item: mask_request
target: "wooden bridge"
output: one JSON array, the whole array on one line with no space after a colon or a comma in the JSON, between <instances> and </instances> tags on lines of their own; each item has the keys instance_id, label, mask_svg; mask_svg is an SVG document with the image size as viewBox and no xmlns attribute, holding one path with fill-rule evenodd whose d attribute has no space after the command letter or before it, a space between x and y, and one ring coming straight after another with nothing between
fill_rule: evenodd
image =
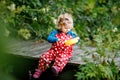
<instances>
[{"instance_id":1,"label":"wooden bridge","mask_svg":"<svg viewBox=\"0 0 120 80\"><path fill-rule=\"evenodd\" d=\"M39 58L40 55L48 50L51 46L51 44L45 41L38 43L40 44L35 44L35 41L31 40L32 41L27 41L21 40L23 41L19 40L21 41L17 40L14 40L16 41L11 41L13 42L11 46L10 44L10 53L17 55L26 56L26 57ZM94 61L92 57L93 57L93 53L96 57L97 58L98 58L98 54L96 52L96 48L90 47L80 47L79 44L76 44L73 49L74 49L72 58L70 59L69 64L79 65L80 64L85 64L86 61L92 62ZM120 52L117 54L119 54L117 58L115 58L116 65L119 67L120 70ZM111 53L109 53L106 55L111 55Z\"/></svg>"}]
</instances>

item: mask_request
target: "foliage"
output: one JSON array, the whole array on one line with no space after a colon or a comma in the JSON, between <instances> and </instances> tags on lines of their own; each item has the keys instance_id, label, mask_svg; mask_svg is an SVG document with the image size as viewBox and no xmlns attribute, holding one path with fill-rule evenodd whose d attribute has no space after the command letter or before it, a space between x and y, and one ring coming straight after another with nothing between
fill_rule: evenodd
<instances>
[{"instance_id":1,"label":"foliage","mask_svg":"<svg viewBox=\"0 0 120 80\"><path fill-rule=\"evenodd\" d=\"M114 29L109 25L115 25L114 28L117 27L119 27L120 26L119 22L120 20L120 16L119 11L120 11L119 7L120 1L118 0L79 0L74 1L68 0L53 0L45 1L47 0L41 1L42 0L27 1L17 0L12 0L8 3L7 4L9 9L13 15L14 19L11 19L13 27L14 26L13 30L17 31L21 29L21 28L25 28L29 29L32 36L32 37L40 39L42 38L46 38L50 31L55 28L55 24L53 22L58 16L59 14L63 13L68 12L72 14L74 19L75 29L83 41L83 42L86 41L93 40L93 36L97 33L97 28L102 27L109 30ZM13 32L12 30L11 32Z\"/></svg>"},{"instance_id":2,"label":"foliage","mask_svg":"<svg viewBox=\"0 0 120 80\"><path fill-rule=\"evenodd\" d=\"M79 68L79 72L77 72L75 76L77 76L77 80L119 80L120 78L118 71L118 69L115 65L111 65L107 64L109 65L97 64L92 63L88 63L84 65L80 65Z\"/></svg>"},{"instance_id":3,"label":"foliage","mask_svg":"<svg viewBox=\"0 0 120 80\"><path fill-rule=\"evenodd\" d=\"M120 78L119 74L119 70L117 66L116 67L115 58L120 57L119 55L120 43L119 41L120 37L119 39L120 32L119 34L118 29L113 27L113 29L111 30L107 30L104 28L98 28L97 31L96 35L94 35L93 39L96 44L96 48L97 47L95 51L91 53L87 52L90 54L92 54L92 56L93 62L87 61L85 65L80 65L78 69L79 69L79 72L78 70L75 76L77 77L77 80L119 80ZM99 54L97 55L93 54L95 53Z\"/></svg>"},{"instance_id":4,"label":"foliage","mask_svg":"<svg viewBox=\"0 0 120 80\"><path fill-rule=\"evenodd\" d=\"M96 51L95 52L100 55L98 57L95 54L94 56L94 51L92 54L91 52L93 61L92 63L88 61L87 61L85 65L80 65L79 68L79 72L78 70L75 76L77 77L77 80L119 80L120 78L119 74L119 70L116 65L114 61L117 56L118 58L118 52L120 48L119 41L119 36L118 38L119 34L120 36L119 29L120 24L116 24L118 20L117 17L115 23L114 20L113 15L114 17L119 15L119 11L118 8L119 8L118 4L120 4L120 2L119 1L113 2L113 0L98 0L98 2L94 3L97 5L94 5L95 7L91 9L89 9L89 14L87 11L87 14L83 14L83 17L80 16L81 18L80 24L76 26L79 26L77 27L76 27L76 31L82 35L79 36L83 37L83 40L89 42L91 39L92 41L92 43L91 44L97 47ZM81 4L83 4L82 2ZM85 9L84 7L83 9ZM94 41L94 45L93 43ZM83 11L84 13L84 10ZM85 45L86 47L86 44Z\"/></svg>"},{"instance_id":5,"label":"foliage","mask_svg":"<svg viewBox=\"0 0 120 80\"><path fill-rule=\"evenodd\" d=\"M27 29L20 29L18 32L19 35L23 37L23 38L27 40L28 39L31 37L30 31Z\"/></svg>"},{"instance_id":6,"label":"foliage","mask_svg":"<svg viewBox=\"0 0 120 80\"><path fill-rule=\"evenodd\" d=\"M80 10L79 13L81 15L77 15L79 16L75 18L79 18L76 20L79 21L79 25L78 23L76 27L79 27L75 29L82 35L80 35L82 39L83 37L85 41L93 40L93 36L97 33L98 33L97 29L101 27L107 30L112 30L114 28L119 26L119 23L117 26L113 21L112 23L113 17L114 16L115 16L114 10L112 13L111 9L115 6L119 8L119 6L115 4L118 4L119 2L120 1L116 2L116 3L111 0L107 1L107 0L104 1L106 2L102 3L97 2L95 3L95 1L90 0L92 2L89 4L88 2L89 6L90 4L95 4L94 7L91 9L87 9L83 8L83 10ZM82 4L78 6L87 5L88 0L83 2L86 2L86 4L84 3L80 3ZM115 9L117 10L115 10L117 15L119 15L119 10ZM84 11L86 10L87 12ZM113 25L115 26L112 26Z\"/></svg>"},{"instance_id":7,"label":"foliage","mask_svg":"<svg viewBox=\"0 0 120 80\"><path fill-rule=\"evenodd\" d=\"M92 54L92 56L93 62L87 61L85 65L81 65L78 67L79 71L78 70L75 76L77 77L77 80L119 80L120 78L119 74L119 70L117 66L116 67L115 58L120 57L119 55L120 43L119 45L120 41L119 43L120 38L119 37L120 33L119 33L118 29L113 27L114 28L110 30L106 30L106 29L102 27L103 28L98 28L97 31L96 35L93 36L93 39L96 44L95 46L97 47L95 51L91 53L87 52L90 54ZM99 54L97 55L93 54L95 53Z\"/></svg>"}]
</instances>

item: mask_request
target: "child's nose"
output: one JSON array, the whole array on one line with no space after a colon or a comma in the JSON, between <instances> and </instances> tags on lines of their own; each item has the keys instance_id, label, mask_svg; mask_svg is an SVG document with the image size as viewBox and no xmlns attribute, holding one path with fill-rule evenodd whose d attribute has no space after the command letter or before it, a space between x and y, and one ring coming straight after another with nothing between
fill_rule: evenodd
<instances>
[{"instance_id":1,"label":"child's nose","mask_svg":"<svg viewBox=\"0 0 120 80\"><path fill-rule=\"evenodd\" d=\"M64 23L63 21L63 25L66 25L65 21Z\"/></svg>"}]
</instances>

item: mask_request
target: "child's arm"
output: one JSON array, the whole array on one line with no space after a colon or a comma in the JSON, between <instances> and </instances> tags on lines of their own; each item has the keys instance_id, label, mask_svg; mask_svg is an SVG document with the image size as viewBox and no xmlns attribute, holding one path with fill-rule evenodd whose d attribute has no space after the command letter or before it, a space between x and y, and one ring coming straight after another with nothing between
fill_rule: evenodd
<instances>
[{"instance_id":1,"label":"child's arm","mask_svg":"<svg viewBox=\"0 0 120 80\"><path fill-rule=\"evenodd\" d=\"M74 38L78 36L71 30L67 33L73 37L71 38Z\"/></svg>"},{"instance_id":2,"label":"child's arm","mask_svg":"<svg viewBox=\"0 0 120 80\"><path fill-rule=\"evenodd\" d=\"M74 32L70 31L67 33L71 35L73 39L70 39L65 42L66 47L67 46L78 43L80 40L79 36L78 38L77 36Z\"/></svg>"},{"instance_id":3,"label":"child's arm","mask_svg":"<svg viewBox=\"0 0 120 80\"><path fill-rule=\"evenodd\" d=\"M48 42L53 43L58 41L59 39L55 36L58 32L59 31L55 30L53 31L52 31L49 35L47 39Z\"/></svg>"}]
</instances>

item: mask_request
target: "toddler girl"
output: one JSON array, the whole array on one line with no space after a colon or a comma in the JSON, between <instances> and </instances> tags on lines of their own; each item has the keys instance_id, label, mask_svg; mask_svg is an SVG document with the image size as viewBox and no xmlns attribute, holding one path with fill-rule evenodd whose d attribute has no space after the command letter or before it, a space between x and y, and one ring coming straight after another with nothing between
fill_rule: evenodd
<instances>
[{"instance_id":1,"label":"toddler girl","mask_svg":"<svg viewBox=\"0 0 120 80\"><path fill-rule=\"evenodd\" d=\"M42 73L48 68L50 63L52 62L50 61L54 61L54 63L51 69L52 69L53 72L57 75L58 75L58 73L62 71L65 66L68 62L70 58L72 55L73 50L72 47L73 49L73 44L69 45L65 45L65 42L68 42L66 41L74 38L76 38L78 42L79 38L80 37L77 37L75 33L71 30L73 27L73 20L71 15L67 13L63 14L61 14L58 18L58 24L57 26L58 30L53 30L49 35L47 39L48 42L52 43L52 45L50 49L46 52L41 55L39 60L38 67L33 75L34 78L39 78Z\"/></svg>"}]
</instances>

